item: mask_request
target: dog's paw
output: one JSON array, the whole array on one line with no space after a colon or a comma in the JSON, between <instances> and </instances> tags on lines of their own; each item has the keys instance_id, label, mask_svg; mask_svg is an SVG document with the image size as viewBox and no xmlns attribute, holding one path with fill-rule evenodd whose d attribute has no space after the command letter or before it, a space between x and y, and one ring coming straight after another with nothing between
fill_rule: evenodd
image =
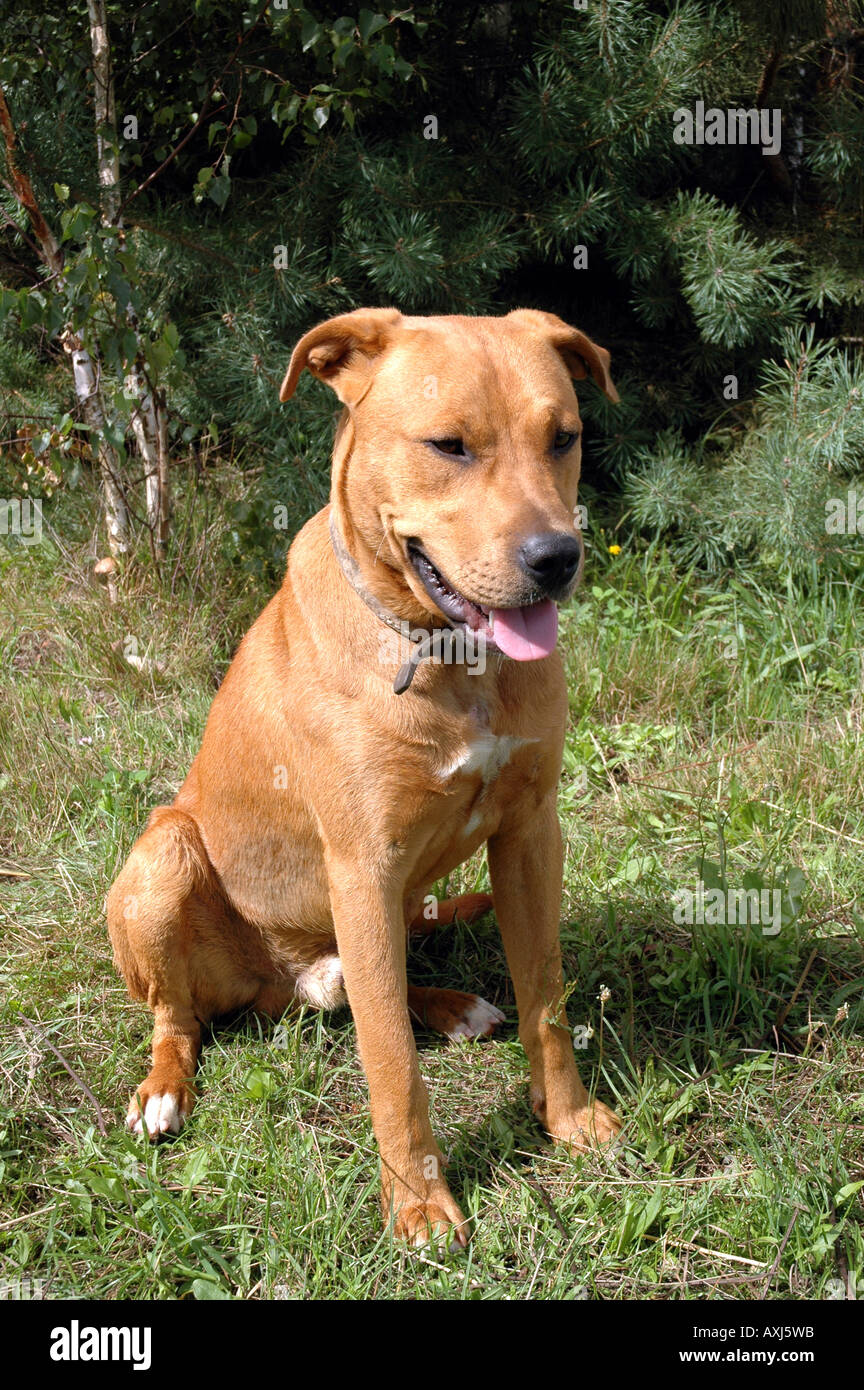
<instances>
[{"instance_id":1,"label":"dog's paw","mask_svg":"<svg viewBox=\"0 0 864 1390\"><path fill-rule=\"evenodd\" d=\"M459 1012L455 1010L449 1026L444 1030L450 1039L473 1038L491 1035L496 1027L505 1021L505 1015L496 1007L479 996L466 994L461 996L465 1003Z\"/></svg>"},{"instance_id":2,"label":"dog's paw","mask_svg":"<svg viewBox=\"0 0 864 1390\"><path fill-rule=\"evenodd\" d=\"M416 988L409 986L408 996L410 1012L415 1021L422 1026L444 1034L452 1039L475 1038L491 1034L496 1026L505 1021L505 1017L501 1011L477 995L454 990L434 988Z\"/></svg>"},{"instance_id":3,"label":"dog's paw","mask_svg":"<svg viewBox=\"0 0 864 1390\"><path fill-rule=\"evenodd\" d=\"M623 1125L618 1116L602 1102L595 1102L574 1112L556 1123L550 1131L557 1142L567 1143L573 1153L585 1152L612 1143Z\"/></svg>"},{"instance_id":4,"label":"dog's paw","mask_svg":"<svg viewBox=\"0 0 864 1390\"><path fill-rule=\"evenodd\" d=\"M146 1134L150 1140L155 1140L165 1133L178 1134L194 1105L194 1096L190 1088L181 1083L160 1088L147 1079L131 1098L126 1118L126 1128L136 1135Z\"/></svg>"},{"instance_id":5,"label":"dog's paw","mask_svg":"<svg viewBox=\"0 0 864 1390\"><path fill-rule=\"evenodd\" d=\"M468 1223L445 1185L437 1183L428 1196L420 1197L406 1188L401 1194L396 1188L382 1194L382 1205L386 1221L393 1211L393 1234L413 1248L433 1247L454 1253L467 1247L469 1240Z\"/></svg>"}]
</instances>

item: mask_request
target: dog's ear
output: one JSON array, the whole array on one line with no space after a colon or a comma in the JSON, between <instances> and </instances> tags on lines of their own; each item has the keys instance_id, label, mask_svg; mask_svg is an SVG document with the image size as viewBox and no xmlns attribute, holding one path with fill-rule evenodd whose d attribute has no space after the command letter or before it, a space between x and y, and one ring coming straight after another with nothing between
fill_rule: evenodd
<instances>
[{"instance_id":1,"label":"dog's ear","mask_svg":"<svg viewBox=\"0 0 864 1390\"><path fill-rule=\"evenodd\" d=\"M302 371L307 368L319 379L330 385L343 403L350 406L356 404L364 393L370 377L369 366L389 343L402 316L397 309L361 309L341 315L320 324L308 332L295 347L280 392L280 401L285 402L292 396Z\"/></svg>"},{"instance_id":2,"label":"dog's ear","mask_svg":"<svg viewBox=\"0 0 864 1390\"><path fill-rule=\"evenodd\" d=\"M572 378L583 379L590 375L609 400L615 403L619 401L619 396L610 375L610 354L579 330L569 325L554 314L532 309L513 310L507 317L540 330L561 355Z\"/></svg>"}]
</instances>

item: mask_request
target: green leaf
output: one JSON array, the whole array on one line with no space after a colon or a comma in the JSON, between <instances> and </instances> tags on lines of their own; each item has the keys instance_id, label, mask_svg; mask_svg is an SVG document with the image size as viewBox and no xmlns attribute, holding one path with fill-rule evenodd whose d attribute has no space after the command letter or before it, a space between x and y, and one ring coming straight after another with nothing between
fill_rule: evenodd
<instances>
[{"instance_id":1,"label":"green leaf","mask_svg":"<svg viewBox=\"0 0 864 1390\"><path fill-rule=\"evenodd\" d=\"M720 889L725 890L726 884L720 865L704 859L700 863L700 876L705 887L709 889Z\"/></svg>"},{"instance_id":2,"label":"green leaf","mask_svg":"<svg viewBox=\"0 0 864 1390\"><path fill-rule=\"evenodd\" d=\"M125 1195L122 1182L118 1177L108 1177L88 1170L86 1174L88 1188L95 1196L104 1198L112 1201L123 1199Z\"/></svg>"},{"instance_id":3,"label":"green leaf","mask_svg":"<svg viewBox=\"0 0 864 1390\"><path fill-rule=\"evenodd\" d=\"M807 885L806 877L801 869L796 866L791 866L788 871L787 878L787 886L790 897L801 897Z\"/></svg>"},{"instance_id":4,"label":"green leaf","mask_svg":"<svg viewBox=\"0 0 864 1390\"><path fill-rule=\"evenodd\" d=\"M33 289L22 293L20 301L21 305L20 318L22 328L28 328L45 322L47 306L44 296L37 290Z\"/></svg>"},{"instance_id":5,"label":"green leaf","mask_svg":"<svg viewBox=\"0 0 864 1390\"><path fill-rule=\"evenodd\" d=\"M194 1298L198 1301L232 1301L232 1295L221 1286L208 1279L199 1278L194 1280L192 1284L192 1291Z\"/></svg>"},{"instance_id":6,"label":"green leaf","mask_svg":"<svg viewBox=\"0 0 864 1390\"><path fill-rule=\"evenodd\" d=\"M376 32L385 27L389 22L387 16L364 9L360 11L358 18L357 25L361 38L365 43Z\"/></svg>"},{"instance_id":7,"label":"green leaf","mask_svg":"<svg viewBox=\"0 0 864 1390\"><path fill-rule=\"evenodd\" d=\"M654 1224L663 1206L664 1198L663 1184L658 1184L653 1193L639 1215L636 1225L635 1236L641 1236Z\"/></svg>"},{"instance_id":8,"label":"green leaf","mask_svg":"<svg viewBox=\"0 0 864 1390\"><path fill-rule=\"evenodd\" d=\"M201 1149L191 1155L184 1167L182 1175L182 1181L186 1187L191 1188L201 1183L207 1175L209 1170L210 1157L207 1149Z\"/></svg>"},{"instance_id":9,"label":"green leaf","mask_svg":"<svg viewBox=\"0 0 864 1390\"><path fill-rule=\"evenodd\" d=\"M391 45L382 42L372 49L370 56L373 62L385 73L392 71L395 61L396 55L394 50Z\"/></svg>"},{"instance_id":10,"label":"green leaf","mask_svg":"<svg viewBox=\"0 0 864 1390\"><path fill-rule=\"evenodd\" d=\"M315 45L322 36L324 32L323 26L310 14L307 13L301 27L301 46L304 53L311 47Z\"/></svg>"},{"instance_id":11,"label":"green leaf","mask_svg":"<svg viewBox=\"0 0 864 1390\"><path fill-rule=\"evenodd\" d=\"M230 195L231 187L231 180L229 176L225 175L219 175L213 179L207 191L211 199L218 207L223 208L227 202Z\"/></svg>"},{"instance_id":12,"label":"green leaf","mask_svg":"<svg viewBox=\"0 0 864 1390\"><path fill-rule=\"evenodd\" d=\"M248 1095L252 1098L258 1100L266 1100L272 1092L274 1084L273 1077L271 1073L262 1068L253 1068L247 1075L245 1081L245 1088Z\"/></svg>"},{"instance_id":13,"label":"green leaf","mask_svg":"<svg viewBox=\"0 0 864 1390\"><path fill-rule=\"evenodd\" d=\"M88 1223L92 1218L92 1200L87 1188L78 1180L70 1179L65 1182L65 1187L69 1195L71 1204L77 1216Z\"/></svg>"},{"instance_id":14,"label":"green leaf","mask_svg":"<svg viewBox=\"0 0 864 1390\"><path fill-rule=\"evenodd\" d=\"M79 240L85 237L90 226L97 214L95 208L89 205L80 203L61 214L61 240Z\"/></svg>"},{"instance_id":15,"label":"green leaf","mask_svg":"<svg viewBox=\"0 0 864 1390\"><path fill-rule=\"evenodd\" d=\"M174 354L170 345L161 338L147 346L145 354L152 373L157 376L167 368Z\"/></svg>"}]
</instances>

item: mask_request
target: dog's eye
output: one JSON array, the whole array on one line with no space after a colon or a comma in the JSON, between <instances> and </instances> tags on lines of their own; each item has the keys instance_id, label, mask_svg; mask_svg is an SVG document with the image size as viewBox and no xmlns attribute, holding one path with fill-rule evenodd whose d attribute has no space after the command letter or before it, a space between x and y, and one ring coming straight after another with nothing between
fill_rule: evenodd
<instances>
[{"instance_id":1,"label":"dog's eye","mask_svg":"<svg viewBox=\"0 0 864 1390\"><path fill-rule=\"evenodd\" d=\"M464 441L460 438L450 438L452 439L432 440L428 442L440 452L452 456L465 456Z\"/></svg>"},{"instance_id":2,"label":"dog's eye","mask_svg":"<svg viewBox=\"0 0 864 1390\"><path fill-rule=\"evenodd\" d=\"M555 434L552 447L554 452L564 452L570 449L578 437L578 433L563 430L559 430Z\"/></svg>"}]
</instances>

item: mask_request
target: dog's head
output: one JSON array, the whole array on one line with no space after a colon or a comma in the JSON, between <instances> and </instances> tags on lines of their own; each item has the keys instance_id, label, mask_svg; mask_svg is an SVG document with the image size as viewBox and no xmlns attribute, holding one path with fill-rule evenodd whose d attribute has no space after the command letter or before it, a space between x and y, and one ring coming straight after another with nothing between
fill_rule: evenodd
<instances>
[{"instance_id":1,"label":"dog's head","mask_svg":"<svg viewBox=\"0 0 864 1390\"><path fill-rule=\"evenodd\" d=\"M545 656L556 643L557 603L569 597L580 575L583 552L576 511L581 425L573 380L590 376L611 401L619 399L609 373L609 353L552 314L520 309L502 317L405 317L393 309L361 309L314 327L296 346L279 397L289 400L304 367L330 385L346 407L334 452L333 504L339 526L372 589L400 614L409 592L425 613L484 633L487 644L520 661Z\"/></svg>"}]
</instances>

